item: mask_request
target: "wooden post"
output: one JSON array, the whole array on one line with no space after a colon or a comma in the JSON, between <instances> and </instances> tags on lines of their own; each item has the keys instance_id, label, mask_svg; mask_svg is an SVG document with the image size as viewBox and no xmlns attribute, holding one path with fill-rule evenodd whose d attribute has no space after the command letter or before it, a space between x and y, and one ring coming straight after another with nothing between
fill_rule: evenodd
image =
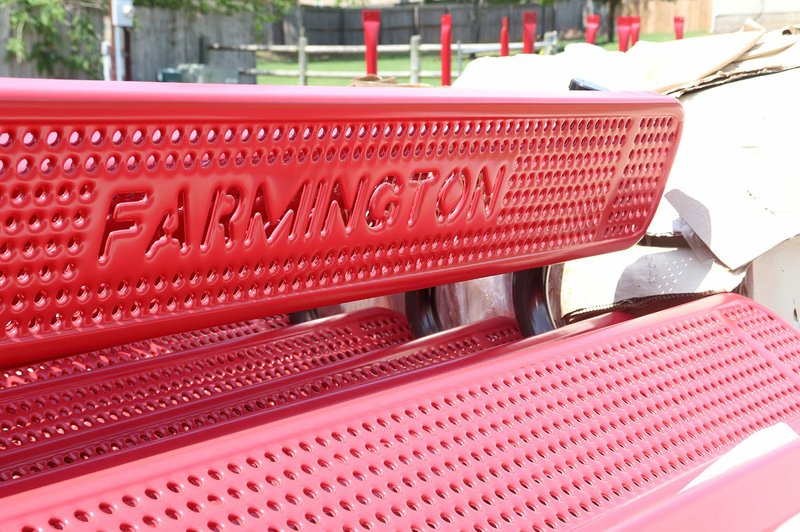
<instances>
[{"instance_id":1,"label":"wooden post","mask_svg":"<svg viewBox=\"0 0 800 532\"><path fill-rule=\"evenodd\" d=\"M421 60L419 48L421 41L421 35L412 35L410 41L410 83L420 83L421 79Z\"/></svg>"},{"instance_id":2,"label":"wooden post","mask_svg":"<svg viewBox=\"0 0 800 532\"><path fill-rule=\"evenodd\" d=\"M307 76L308 64L306 51L305 49L307 45L307 38L302 34L298 39L298 53L299 75L299 84L303 86L307 85Z\"/></svg>"}]
</instances>

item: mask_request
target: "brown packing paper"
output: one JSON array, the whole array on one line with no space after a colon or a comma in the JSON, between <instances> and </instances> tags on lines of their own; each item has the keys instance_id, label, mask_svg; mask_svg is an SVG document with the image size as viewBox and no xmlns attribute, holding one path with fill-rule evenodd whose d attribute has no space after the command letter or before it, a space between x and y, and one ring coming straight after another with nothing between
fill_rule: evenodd
<instances>
[{"instance_id":1,"label":"brown packing paper","mask_svg":"<svg viewBox=\"0 0 800 532\"><path fill-rule=\"evenodd\" d=\"M647 65L645 85L647 89L663 93L696 80L704 78L731 63L754 46L765 33L763 30L751 31L701 37L656 43L640 41L626 53L630 59Z\"/></svg>"}]
</instances>

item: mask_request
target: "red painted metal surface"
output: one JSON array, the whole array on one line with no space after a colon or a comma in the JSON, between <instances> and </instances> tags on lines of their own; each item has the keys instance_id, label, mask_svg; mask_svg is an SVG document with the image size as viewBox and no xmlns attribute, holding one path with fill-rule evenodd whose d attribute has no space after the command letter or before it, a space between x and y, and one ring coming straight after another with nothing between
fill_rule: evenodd
<instances>
[{"instance_id":1,"label":"red painted metal surface","mask_svg":"<svg viewBox=\"0 0 800 532\"><path fill-rule=\"evenodd\" d=\"M630 25L631 29L630 38L630 42L631 46L635 45L638 41L641 27L641 17L637 15L637 16L630 16L631 23Z\"/></svg>"},{"instance_id":2,"label":"red painted metal surface","mask_svg":"<svg viewBox=\"0 0 800 532\"><path fill-rule=\"evenodd\" d=\"M330 395L351 392L366 383L402 374L435 364L458 360L521 339L514 320L499 318L393 347L375 349L397 342L397 334L384 334L380 342L366 341L357 334L341 335L351 353L345 357L303 339L293 342L301 345L293 350L300 361L293 361L291 369L274 368L273 364L285 343L281 338L258 346L271 371L267 379L253 379L252 383L204 396L192 404L185 403L133 416L121 423L80 429L59 441L46 441L5 452L0 481L0 496L71 477L81 473L120 464L135 458L181 447L187 444L258 425L280 416L287 407L297 410L302 403L311 409ZM329 332L343 324L360 325L372 334L381 329L374 324L386 320L389 313L374 312L370 320L368 311L356 316L339 319L339 323L312 324L305 333L323 338L333 335ZM236 356L240 350L229 353L219 348L211 359Z\"/></svg>"},{"instance_id":3,"label":"red painted metal surface","mask_svg":"<svg viewBox=\"0 0 800 532\"><path fill-rule=\"evenodd\" d=\"M800 513L800 500L797 496L800 486L800 442L793 442L766 455L754 459L726 473L657 504L644 505L641 509L618 527L633 531L646 529L650 532L684 530L711 530L730 531L775 530L777 526ZM781 530L785 531L796 530L796 525ZM599 523L594 529L601 530L603 523Z\"/></svg>"},{"instance_id":4,"label":"red painted metal surface","mask_svg":"<svg viewBox=\"0 0 800 532\"><path fill-rule=\"evenodd\" d=\"M683 39L684 34L685 18L682 16L674 16L674 24L675 38L678 40Z\"/></svg>"},{"instance_id":5,"label":"red painted metal surface","mask_svg":"<svg viewBox=\"0 0 800 532\"><path fill-rule=\"evenodd\" d=\"M523 54L533 54L535 51L536 31L537 19L537 12L527 11L523 13Z\"/></svg>"},{"instance_id":6,"label":"red painted metal surface","mask_svg":"<svg viewBox=\"0 0 800 532\"><path fill-rule=\"evenodd\" d=\"M366 73L370 75L377 75L378 55L377 47L378 47L380 24L380 11L376 10L362 10L362 21L363 25L366 50L365 55Z\"/></svg>"},{"instance_id":7,"label":"red painted metal surface","mask_svg":"<svg viewBox=\"0 0 800 532\"><path fill-rule=\"evenodd\" d=\"M313 370L411 340L412 334L404 316L384 309L374 309L262 333L234 340L117 365L98 370L0 391L0 401L5 411L0 426L0 452L3 458L0 468L0 487L14 479L64 466L186 431L209 401L225 401L232 392L248 393L259 385ZM144 428L147 419L169 417L175 409L183 415L170 425ZM217 413L216 420L225 419L225 415ZM138 430L129 435L131 424Z\"/></svg>"},{"instance_id":8,"label":"red painted metal surface","mask_svg":"<svg viewBox=\"0 0 800 532\"><path fill-rule=\"evenodd\" d=\"M683 114L677 100L655 95L631 94L500 95L469 91L248 87L10 80L0 81L0 249L0 366L9 367L177 332L536 266L628 247L641 237L661 196L680 135Z\"/></svg>"},{"instance_id":9,"label":"red painted metal surface","mask_svg":"<svg viewBox=\"0 0 800 532\"><path fill-rule=\"evenodd\" d=\"M509 56L509 44L508 21L508 16L502 17L502 21L500 37L500 43L501 47L500 52L500 56Z\"/></svg>"},{"instance_id":10,"label":"red painted metal surface","mask_svg":"<svg viewBox=\"0 0 800 532\"><path fill-rule=\"evenodd\" d=\"M452 19L450 14L443 14L441 18L441 36L440 40L441 44L441 86L447 86L451 85L451 59L452 53L451 49L452 37Z\"/></svg>"},{"instance_id":11,"label":"red painted metal surface","mask_svg":"<svg viewBox=\"0 0 800 532\"><path fill-rule=\"evenodd\" d=\"M629 45L631 33L631 17L627 16L619 16L617 19L617 28L619 51L625 52L629 49Z\"/></svg>"},{"instance_id":12,"label":"red painted metal surface","mask_svg":"<svg viewBox=\"0 0 800 532\"><path fill-rule=\"evenodd\" d=\"M586 21L586 32L585 36L586 42L591 44L595 44L596 38L600 23L600 16L596 14L588 14Z\"/></svg>"},{"instance_id":13,"label":"red painted metal surface","mask_svg":"<svg viewBox=\"0 0 800 532\"><path fill-rule=\"evenodd\" d=\"M228 324L171 335L148 339L116 347L51 360L28 366L13 367L0 372L0 396L3 389L44 381L50 381L69 375L80 374L139 360L162 356L185 350L232 340L287 326L288 318L285 314L268 318Z\"/></svg>"},{"instance_id":14,"label":"red painted metal surface","mask_svg":"<svg viewBox=\"0 0 800 532\"><path fill-rule=\"evenodd\" d=\"M800 353L800 334L749 300L724 294L575 336L535 345L503 355L422 368L400 376L364 384L348 395L330 396L315 408L287 407L280 417L255 427L6 498L0 506L0 529L129 529L153 526L219 530L233 525L263 529L420 529L565 528L629 522L640 496L664 488L674 496L676 483L688 483L700 470L751 433L781 421L796 422L800 413L800 377L774 353Z\"/></svg>"}]
</instances>

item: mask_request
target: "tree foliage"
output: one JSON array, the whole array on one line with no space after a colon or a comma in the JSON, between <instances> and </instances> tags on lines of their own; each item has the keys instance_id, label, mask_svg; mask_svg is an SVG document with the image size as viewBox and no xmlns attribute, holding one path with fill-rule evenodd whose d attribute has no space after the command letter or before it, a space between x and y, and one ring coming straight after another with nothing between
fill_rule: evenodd
<instances>
[{"instance_id":1,"label":"tree foliage","mask_svg":"<svg viewBox=\"0 0 800 532\"><path fill-rule=\"evenodd\" d=\"M18 62L33 62L40 73L51 75L65 71L81 72L96 76L99 71L101 61L99 51L100 38L90 16L91 11L101 9L101 0L64 1L56 0L0 0L0 5L9 9L10 29L6 49L9 58Z\"/></svg>"},{"instance_id":2,"label":"tree foliage","mask_svg":"<svg viewBox=\"0 0 800 532\"><path fill-rule=\"evenodd\" d=\"M197 12L206 14L215 13L226 15L245 12L252 14L258 24L263 24L274 20L285 13L288 8L295 3L290 0L135 0L135 5L147 7L159 7Z\"/></svg>"},{"instance_id":3,"label":"tree foliage","mask_svg":"<svg viewBox=\"0 0 800 532\"><path fill-rule=\"evenodd\" d=\"M55 76L67 73L79 73L91 77L99 77L101 68L100 44L102 39L99 21L109 8L108 0L0 0L0 7L8 8L10 13L10 34L6 46L7 57L18 62L31 62L42 75ZM291 0L134 0L135 6L175 9L206 14L215 13L225 15L243 12L251 14L258 25L262 25L282 15L291 4Z\"/></svg>"}]
</instances>

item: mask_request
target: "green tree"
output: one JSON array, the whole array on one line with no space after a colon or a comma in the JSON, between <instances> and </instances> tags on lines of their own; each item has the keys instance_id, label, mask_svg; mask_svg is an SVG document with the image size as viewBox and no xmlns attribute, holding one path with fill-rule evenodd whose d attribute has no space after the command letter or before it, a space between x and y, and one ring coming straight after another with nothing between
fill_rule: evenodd
<instances>
[{"instance_id":1,"label":"green tree","mask_svg":"<svg viewBox=\"0 0 800 532\"><path fill-rule=\"evenodd\" d=\"M67 73L82 73L90 77L99 77L101 66L100 46L101 38L96 22L109 8L109 0L0 0L0 7L8 8L10 13L10 34L6 47L7 57L18 62L32 62L40 73L50 76L63 75ZM241 12L251 13L257 24L262 25L279 17L292 5L292 0L134 0L136 6L171 8L202 13L231 14Z\"/></svg>"},{"instance_id":2,"label":"green tree","mask_svg":"<svg viewBox=\"0 0 800 532\"><path fill-rule=\"evenodd\" d=\"M99 71L101 61L99 51L100 38L89 15L92 10L98 10L102 8L100 0L61 1L57 0L0 0L0 5L9 9L10 32L6 47L8 57L18 62L32 61L40 73L54 75L60 71L76 71L96 76Z\"/></svg>"}]
</instances>

